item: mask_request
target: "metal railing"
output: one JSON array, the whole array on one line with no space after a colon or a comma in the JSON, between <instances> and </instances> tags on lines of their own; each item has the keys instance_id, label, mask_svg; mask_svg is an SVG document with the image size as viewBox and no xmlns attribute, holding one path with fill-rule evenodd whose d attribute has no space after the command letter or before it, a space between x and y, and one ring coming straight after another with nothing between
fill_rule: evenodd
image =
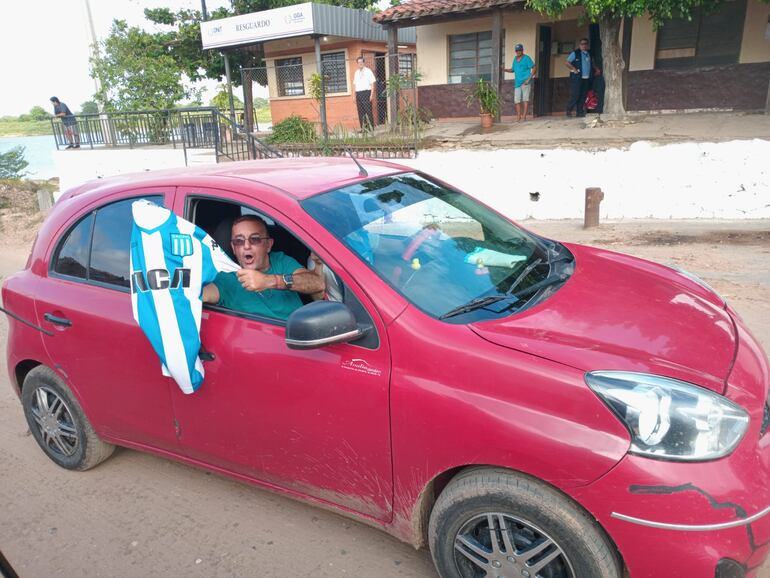
<instances>
[{"instance_id":1,"label":"metal railing","mask_svg":"<svg viewBox=\"0 0 770 578\"><path fill-rule=\"evenodd\" d=\"M169 146L186 150L191 149L215 149L217 162L223 157L232 160L241 160L276 157L282 154L253 135L244 131L242 126L238 125L215 107L186 108L76 115L67 119L51 119L53 133L57 148L71 146L90 147L134 148L152 146Z\"/></svg>"}]
</instances>

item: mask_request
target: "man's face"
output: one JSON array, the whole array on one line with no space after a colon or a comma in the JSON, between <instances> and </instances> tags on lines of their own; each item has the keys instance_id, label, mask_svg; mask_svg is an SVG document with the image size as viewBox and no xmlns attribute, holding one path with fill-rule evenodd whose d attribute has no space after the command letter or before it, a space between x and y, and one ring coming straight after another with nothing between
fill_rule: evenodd
<instances>
[{"instance_id":1,"label":"man's face","mask_svg":"<svg viewBox=\"0 0 770 578\"><path fill-rule=\"evenodd\" d=\"M269 266L269 253L273 244L273 239L269 238L267 231L262 223L251 221L243 221L233 225L231 235L231 247L240 266L245 269L265 271Z\"/></svg>"},{"instance_id":2,"label":"man's face","mask_svg":"<svg viewBox=\"0 0 770 578\"><path fill-rule=\"evenodd\" d=\"M583 51L588 51L589 49L589 43L586 41L581 41L580 44L580 49Z\"/></svg>"},{"instance_id":3,"label":"man's face","mask_svg":"<svg viewBox=\"0 0 770 578\"><path fill-rule=\"evenodd\" d=\"M364 67L364 62L362 59L358 59L360 60L357 60L357 64L359 69L363 69Z\"/></svg>"},{"instance_id":4,"label":"man's face","mask_svg":"<svg viewBox=\"0 0 770 578\"><path fill-rule=\"evenodd\" d=\"M523 54L523 49L517 49L515 50L515 54L517 57L521 57Z\"/></svg>"}]
</instances>

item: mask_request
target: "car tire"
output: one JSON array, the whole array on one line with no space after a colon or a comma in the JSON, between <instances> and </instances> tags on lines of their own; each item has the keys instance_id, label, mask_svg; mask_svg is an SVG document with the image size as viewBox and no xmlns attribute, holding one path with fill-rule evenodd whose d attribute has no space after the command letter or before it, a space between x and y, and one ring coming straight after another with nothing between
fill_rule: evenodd
<instances>
[{"instance_id":1,"label":"car tire","mask_svg":"<svg viewBox=\"0 0 770 578\"><path fill-rule=\"evenodd\" d=\"M618 578L622 575L616 550L596 521L559 491L529 476L504 469L488 468L475 468L461 473L451 481L440 495L431 513L429 525L429 542L434 563L442 578L469 578L479 576L515 576L553 578Z\"/></svg>"},{"instance_id":2,"label":"car tire","mask_svg":"<svg viewBox=\"0 0 770 578\"><path fill-rule=\"evenodd\" d=\"M22 403L26 420L34 438L49 458L61 467L72 470L84 471L94 467L106 459L113 453L115 446L102 441L96 434L75 397L57 374L49 368L41 365L31 370L24 380L22 391Z\"/></svg>"}]
</instances>

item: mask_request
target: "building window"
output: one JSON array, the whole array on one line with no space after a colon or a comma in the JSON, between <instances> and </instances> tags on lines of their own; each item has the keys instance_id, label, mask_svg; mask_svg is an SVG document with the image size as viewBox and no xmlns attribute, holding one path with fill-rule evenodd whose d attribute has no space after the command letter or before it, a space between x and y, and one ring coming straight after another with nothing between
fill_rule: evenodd
<instances>
[{"instance_id":1,"label":"building window","mask_svg":"<svg viewBox=\"0 0 770 578\"><path fill-rule=\"evenodd\" d=\"M448 80L449 84L462 83L471 83L477 81L480 77L491 82L492 64L491 52L492 34L490 30L487 32L453 35L449 35L449 75Z\"/></svg>"},{"instance_id":2,"label":"building window","mask_svg":"<svg viewBox=\"0 0 770 578\"><path fill-rule=\"evenodd\" d=\"M347 73L345 56L345 52L337 52L333 53L321 54L321 61L325 84L325 91L327 94L347 92Z\"/></svg>"},{"instance_id":3,"label":"building window","mask_svg":"<svg viewBox=\"0 0 770 578\"><path fill-rule=\"evenodd\" d=\"M656 68L683 68L738 63L746 8L746 0L733 0L724 4L718 10L711 12L695 7L691 19L677 18L668 21L659 28L657 37Z\"/></svg>"},{"instance_id":4,"label":"building window","mask_svg":"<svg viewBox=\"0 0 770 578\"><path fill-rule=\"evenodd\" d=\"M301 96L305 94L302 61L302 57L291 57L293 58L276 59L276 72L279 96Z\"/></svg>"}]
</instances>

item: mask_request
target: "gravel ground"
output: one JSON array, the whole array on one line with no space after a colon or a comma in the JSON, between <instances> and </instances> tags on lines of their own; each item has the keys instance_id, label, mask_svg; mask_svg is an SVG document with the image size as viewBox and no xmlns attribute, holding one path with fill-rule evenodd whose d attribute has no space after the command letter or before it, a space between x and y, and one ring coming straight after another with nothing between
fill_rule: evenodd
<instances>
[{"instance_id":1,"label":"gravel ground","mask_svg":"<svg viewBox=\"0 0 770 578\"><path fill-rule=\"evenodd\" d=\"M22 577L73 576L346 576L367 577L394 576L435 577L428 552L416 551L381 532L345 518L216 475L145 454L123 449L93 471L78 474L60 469L44 457L27 430L19 403L1 366L0 382L0 547ZM524 226L554 238L604 247L687 268L702 277L731 302L770 351L770 222L681 222L667 221L614 223L584 232L576 221L528 222ZM23 266L29 247L0 247L0 275L4 277ZM8 326L4 317L0 321L0 338L4 343ZM770 578L770 569L764 569L760 577Z\"/></svg>"}]
</instances>

